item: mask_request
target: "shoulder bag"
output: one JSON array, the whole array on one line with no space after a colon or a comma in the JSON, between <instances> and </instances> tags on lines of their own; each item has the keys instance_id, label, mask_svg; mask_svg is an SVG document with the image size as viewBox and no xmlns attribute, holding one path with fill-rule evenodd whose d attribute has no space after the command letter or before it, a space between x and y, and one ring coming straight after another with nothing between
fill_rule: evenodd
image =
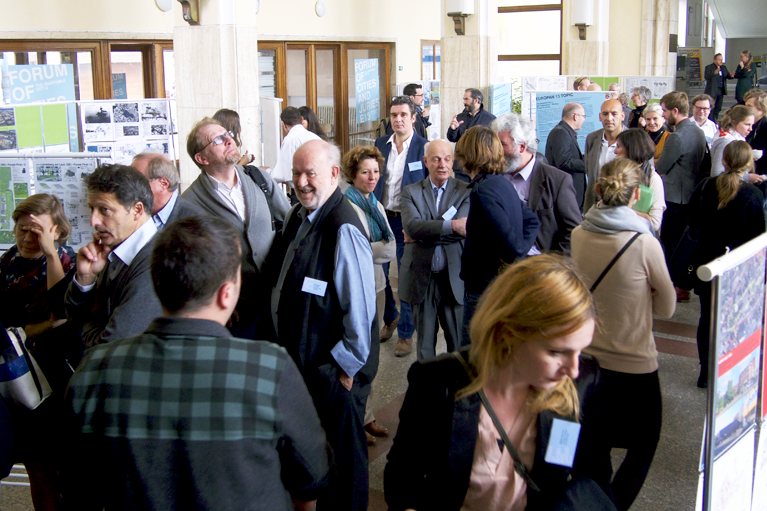
<instances>
[{"instance_id":1,"label":"shoulder bag","mask_svg":"<svg viewBox=\"0 0 767 511\"><path fill-rule=\"evenodd\" d=\"M25 346L26 335L22 329L10 328L6 330L0 329L0 377L0 394L6 402L21 405L31 410L35 409L47 398L52 394L52 390L47 380L41 371L37 363Z\"/></svg>"}]
</instances>

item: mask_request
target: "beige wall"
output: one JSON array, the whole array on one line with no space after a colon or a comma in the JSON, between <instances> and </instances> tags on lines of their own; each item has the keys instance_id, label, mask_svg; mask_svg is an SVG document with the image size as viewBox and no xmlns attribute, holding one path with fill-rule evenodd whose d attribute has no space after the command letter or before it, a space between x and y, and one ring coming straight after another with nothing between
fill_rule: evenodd
<instances>
[{"instance_id":1,"label":"beige wall","mask_svg":"<svg viewBox=\"0 0 767 511\"><path fill-rule=\"evenodd\" d=\"M641 40L640 33L642 0L610 0L609 30L608 35L609 46L608 71L609 75L633 75L640 73L640 48Z\"/></svg>"},{"instance_id":2,"label":"beige wall","mask_svg":"<svg viewBox=\"0 0 767 511\"><path fill-rule=\"evenodd\" d=\"M128 2L113 0L31 0L15 1L11 0L3 2L0 20L0 37L9 38L17 38L12 32L34 32L38 38L62 37L55 31L80 32L111 32L164 33L170 40L174 25L174 11L165 13L157 8L154 0L132 0ZM174 10L179 4L174 0ZM27 34L27 39L36 36Z\"/></svg>"}]
</instances>

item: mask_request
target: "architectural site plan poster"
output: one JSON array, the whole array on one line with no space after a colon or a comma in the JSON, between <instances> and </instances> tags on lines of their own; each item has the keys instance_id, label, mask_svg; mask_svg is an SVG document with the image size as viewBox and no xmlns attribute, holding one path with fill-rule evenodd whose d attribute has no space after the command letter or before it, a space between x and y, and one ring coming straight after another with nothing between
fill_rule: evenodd
<instances>
[{"instance_id":1,"label":"architectural site plan poster","mask_svg":"<svg viewBox=\"0 0 767 511\"><path fill-rule=\"evenodd\" d=\"M12 215L17 204L32 194L31 187L32 178L29 160L18 158L13 159L0 157L0 250L6 250L15 244L14 226Z\"/></svg>"},{"instance_id":2,"label":"architectural site plan poster","mask_svg":"<svg viewBox=\"0 0 767 511\"><path fill-rule=\"evenodd\" d=\"M753 256L719 276L716 355L717 361L717 377L714 389L714 457L717 458L755 425L759 385L762 331L765 302L765 249L763 248Z\"/></svg>"}]
</instances>

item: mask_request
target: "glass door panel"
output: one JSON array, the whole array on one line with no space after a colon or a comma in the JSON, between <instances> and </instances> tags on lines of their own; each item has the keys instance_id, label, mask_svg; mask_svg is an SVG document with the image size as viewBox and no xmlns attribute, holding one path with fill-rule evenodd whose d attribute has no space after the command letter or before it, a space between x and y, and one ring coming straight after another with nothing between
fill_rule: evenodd
<instances>
[{"instance_id":1,"label":"glass door panel","mask_svg":"<svg viewBox=\"0 0 767 511\"><path fill-rule=\"evenodd\" d=\"M142 51L110 51L112 80L113 82L113 97L116 99L142 99L146 97L145 92L142 59Z\"/></svg>"},{"instance_id":2,"label":"glass door panel","mask_svg":"<svg viewBox=\"0 0 767 511\"><path fill-rule=\"evenodd\" d=\"M307 68L308 66L306 49L287 49L287 79L288 99L287 106L292 106L298 108L308 104L307 91Z\"/></svg>"},{"instance_id":3,"label":"glass door panel","mask_svg":"<svg viewBox=\"0 0 767 511\"><path fill-rule=\"evenodd\" d=\"M315 51L316 73L316 114L326 135L331 139L335 141L336 134L335 125L336 119L335 74L335 51L331 49L318 49Z\"/></svg>"},{"instance_id":4,"label":"glass door panel","mask_svg":"<svg viewBox=\"0 0 767 511\"><path fill-rule=\"evenodd\" d=\"M387 86L385 82L385 70L386 62L384 49L348 49L347 55L348 110L349 142L348 148L352 148L359 145L366 146L374 146L375 138L375 132L380 119L388 115L382 109L388 102L386 97ZM357 124L357 92L355 70L355 59L378 59L378 74L379 86L378 94L379 100L377 113L371 112L373 119Z\"/></svg>"}]
</instances>

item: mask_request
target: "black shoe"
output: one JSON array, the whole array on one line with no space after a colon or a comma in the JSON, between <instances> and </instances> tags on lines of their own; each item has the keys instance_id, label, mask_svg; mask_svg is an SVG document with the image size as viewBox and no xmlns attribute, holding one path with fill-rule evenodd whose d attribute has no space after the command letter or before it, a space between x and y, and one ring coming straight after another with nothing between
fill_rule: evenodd
<instances>
[{"instance_id":1,"label":"black shoe","mask_svg":"<svg viewBox=\"0 0 767 511\"><path fill-rule=\"evenodd\" d=\"M707 379L707 375L705 375L701 373L698 378L697 383L697 387L702 389L706 389L708 385Z\"/></svg>"}]
</instances>

